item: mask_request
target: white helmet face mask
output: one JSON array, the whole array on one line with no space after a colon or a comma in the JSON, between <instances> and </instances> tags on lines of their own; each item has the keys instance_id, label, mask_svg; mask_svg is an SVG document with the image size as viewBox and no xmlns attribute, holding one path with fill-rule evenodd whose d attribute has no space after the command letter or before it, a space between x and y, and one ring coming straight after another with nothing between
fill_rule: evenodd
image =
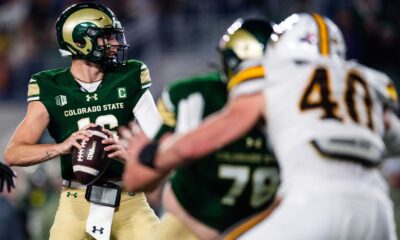
<instances>
[{"instance_id":1,"label":"white helmet face mask","mask_svg":"<svg viewBox=\"0 0 400 240\"><path fill-rule=\"evenodd\" d=\"M302 13L292 15L279 24L273 27L274 31L268 44L267 54L273 57L310 60L325 57L345 60L346 48L342 33L336 25L329 19L316 14L310 14Z\"/></svg>"}]
</instances>

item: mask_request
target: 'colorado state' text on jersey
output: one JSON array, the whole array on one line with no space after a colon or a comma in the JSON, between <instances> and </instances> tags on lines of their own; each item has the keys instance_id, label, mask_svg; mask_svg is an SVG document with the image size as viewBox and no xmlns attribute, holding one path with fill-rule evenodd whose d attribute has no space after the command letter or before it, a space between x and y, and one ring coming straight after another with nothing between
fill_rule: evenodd
<instances>
[{"instance_id":1,"label":"'colorado state' text on jersey","mask_svg":"<svg viewBox=\"0 0 400 240\"><path fill-rule=\"evenodd\" d=\"M41 72L33 75L28 88L28 101L41 101L48 111L50 118L48 129L50 134L58 144L67 139L70 135L90 122L104 126L112 131L116 131L117 127L123 125L127 124L134 119L132 110L142 95L151 84L149 73L147 67L142 63L138 61L130 60L127 65L118 71L112 72L106 72L102 81L96 91L90 93L84 90L73 77L69 68ZM75 179L72 167L71 154L61 156L61 173L63 179ZM123 170L123 164L115 160L111 160L110 166L103 176L105 178L120 178Z\"/></svg>"},{"instance_id":2,"label":"'colorado state' text on jersey","mask_svg":"<svg viewBox=\"0 0 400 240\"><path fill-rule=\"evenodd\" d=\"M271 203L279 183L279 170L274 156L267 150L265 138L261 127L255 127L247 135L235 142L189 165L176 170L171 178L172 188L179 202L190 215L207 225L220 231L226 230L229 226L254 213L263 209ZM207 116L221 109L226 104L228 96L226 86L220 79L219 73L212 73L200 76L170 84L157 105L163 118L164 124L158 135L168 131L183 133L198 126Z\"/></svg>"}]
</instances>

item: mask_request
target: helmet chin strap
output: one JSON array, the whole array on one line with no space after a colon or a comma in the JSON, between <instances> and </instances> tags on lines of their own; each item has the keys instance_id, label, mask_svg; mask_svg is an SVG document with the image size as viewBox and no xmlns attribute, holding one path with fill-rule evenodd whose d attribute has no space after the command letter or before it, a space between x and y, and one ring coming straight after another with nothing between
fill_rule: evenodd
<instances>
[{"instance_id":1,"label":"helmet chin strap","mask_svg":"<svg viewBox=\"0 0 400 240\"><path fill-rule=\"evenodd\" d=\"M72 56L72 53L68 51L61 49L59 49L59 51L62 57L65 57Z\"/></svg>"}]
</instances>

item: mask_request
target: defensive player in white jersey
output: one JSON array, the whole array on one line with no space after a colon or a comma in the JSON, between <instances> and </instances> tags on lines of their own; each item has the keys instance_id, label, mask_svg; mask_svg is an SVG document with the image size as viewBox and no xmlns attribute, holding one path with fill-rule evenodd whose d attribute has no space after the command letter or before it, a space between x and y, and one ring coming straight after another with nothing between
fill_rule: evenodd
<instances>
[{"instance_id":1,"label":"defensive player in white jersey","mask_svg":"<svg viewBox=\"0 0 400 240\"><path fill-rule=\"evenodd\" d=\"M181 136L174 135L159 143L151 143L145 146L138 156L140 162L159 171L165 171L203 155L235 139L253 125L258 116L264 115L267 121L267 130L272 147L277 155L282 171L281 203L271 216L241 235L239 239L364 239L396 239L392 205L388 195L387 186L377 166L382 162L385 153L400 146L400 128L399 117L395 114L398 110L397 94L389 78L384 74L356 63L345 61L345 46L341 32L332 21L317 14L294 14L275 27L275 33L268 44L265 61L267 71L266 84L258 93L237 97L228 103L224 111L211 117L196 130Z\"/></svg>"},{"instance_id":2,"label":"defensive player in white jersey","mask_svg":"<svg viewBox=\"0 0 400 240\"><path fill-rule=\"evenodd\" d=\"M244 235L242 239L259 239L265 236L275 239L396 239L392 206L386 184L377 166L382 162L385 151L383 137L385 133L385 117L392 117L393 112L389 108L395 108L397 101L396 92L389 78L384 74L356 63L345 61L345 45L340 31L332 21L319 15L295 14L288 18L278 26L266 52L266 66L269 70L264 95L266 99L266 110L269 138L283 171L283 180L280 194L283 199L281 205L270 218Z\"/></svg>"}]
</instances>

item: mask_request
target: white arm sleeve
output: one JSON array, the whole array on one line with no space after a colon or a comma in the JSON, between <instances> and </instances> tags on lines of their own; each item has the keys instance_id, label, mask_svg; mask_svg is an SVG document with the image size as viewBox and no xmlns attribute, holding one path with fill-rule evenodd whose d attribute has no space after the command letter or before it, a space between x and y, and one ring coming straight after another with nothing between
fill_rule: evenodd
<instances>
[{"instance_id":1,"label":"white arm sleeve","mask_svg":"<svg viewBox=\"0 0 400 240\"><path fill-rule=\"evenodd\" d=\"M138 102L133 109L133 113L139 124L145 134L150 140L154 138L162 124L162 119L157 109L153 98L149 90L146 90L144 94L141 97Z\"/></svg>"}]
</instances>

